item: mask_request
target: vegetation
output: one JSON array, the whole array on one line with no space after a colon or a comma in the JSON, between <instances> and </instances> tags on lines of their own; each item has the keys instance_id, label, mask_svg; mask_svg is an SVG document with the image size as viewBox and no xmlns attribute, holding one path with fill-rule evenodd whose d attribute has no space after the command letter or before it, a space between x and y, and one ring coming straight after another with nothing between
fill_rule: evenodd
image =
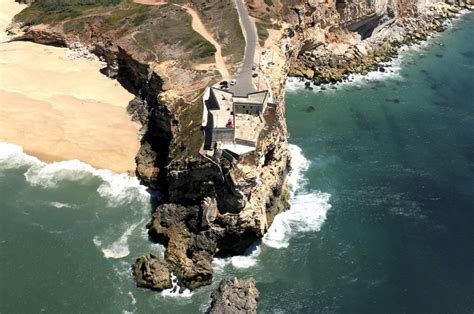
<instances>
[{"instance_id":1,"label":"vegetation","mask_svg":"<svg viewBox=\"0 0 474 314\"><path fill-rule=\"evenodd\" d=\"M214 38L218 41L222 48L223 56L226 56L230 57L232 62L240 62L243 58L245 46L245 39L241 29L238 13L233 0L188 0L192 6L200 15L201 19L208 30L213 34Z\"/></svg>"},{"instance_id":2,"label":"vegetation","mask_svg":"<svg viewBox=\"0 0 474 314\"><path fill-rule=\"evenodd\" d=\"M112 33L111 37L129 37L132 45L136 45L136 49L145 55L144 60L148 61L172 59L181 56L190 60L210 58L216 51L215 47L199 34L193 30L191 24L192 18L185 10L169 4L158 6L152 6L137 4L130 0L38 0L16 16L16 20L28 25L41 24L55 24L62 23L63 29L66 33L74 33L85 36L87 24L93 24L100 25L100 33ZM184 2L176 0L173 2Z\"/></svg>"},{"instance_id":3,"label":"vegetation","mask_svg":"<svg viewBox=\"0 0 474 314\"><path fill-rule=\"evenodd\" d=\"M269 25L265 23L257 22L256 21L257 33L259 39L259 43L262 47L269 36L269 32L268 31Z\"/></svg>"},{"instance_id":4,"label":"vegetation","mask_svg":"<svg viewBox=\"0 0 474 314\"><path fill-rule=\"evenodd\" d=\"M273 6L273 0L264 0L264 3L268 6Z\"/></svg>"},{"instance_id":5,"label":"vegetation","mask_svg":"<svg viewBox=\"0 0 474 314\"><path fill-rule=\"evenodd\" d=\"M16 14L15 20L29 25L36 24L45 23L49 24L59 22L64 20L81 16L86 14L86 12L130 3L132 0L38 0L17 15Z\"/></svg>"},{"instance_id":6,"label":"vegetation","mask_svg":"<svg viewBox=\"0 0 474 314\"><path fill-rule=\"evenodd\" d=\"M185 103L184 102L178 106L184 110L179 115L180 126L181 125L186 128L186 131L179 132L174 139L175 144L170 152L170 158L174 159L178 159L191 156L196 156L199 152L204 139L204 135L201 129L202 105L200 101L189 103ZM201 90L197 95L201 95L203 91Z\"/></svg>"},{"instance_id":7,"label":"vegetation","mask_svg":"<svg viewBox=\"0 0 474 314\"><path fill-rule=\"evenodd\" d=\"M144 24L134 37L138 46L142 49L150 51L155 51L162 60L175 58L174 54L166 53L170 50L164 47L176 46L190 54L188 59L200 59L208 57L212 55L216 52L215 47L199 34L193 30L191 25L192 19L188 13L181 9L178 10L174 7L165 7L155 14L159 13L160 18L153 18L151 23Z\"/></svg>"}]
</instances>

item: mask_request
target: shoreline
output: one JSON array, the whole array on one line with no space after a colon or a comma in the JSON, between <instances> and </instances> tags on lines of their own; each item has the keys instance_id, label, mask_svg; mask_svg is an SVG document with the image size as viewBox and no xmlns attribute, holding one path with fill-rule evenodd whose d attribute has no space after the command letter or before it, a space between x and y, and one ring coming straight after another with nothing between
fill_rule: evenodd
<instances>
[{"instance_id":1,"label":"shoreline","mask_svg":"<svg viewBox=\"0 0 474 314\"><path fill-rule=\"evenodd\" d=\"M135 172L135 156L139 149L139 124L132 121L126 110L129 101L133 99L134 95L125 90L118 82L103 75L99 71L103 66L102 62L78 56L74 50L26 42L5 41L0 44L0 123L0 141L20 145L26 153L48 163L77 159L98 169L108 169L118 173L125 172L130 174ZM14 15L25 7L10 0L0 0L2 11L0 18L0 34L5 40L9 38L4 32Z\"/></svg>"},{"instance_id":2,"label":"shoreline","mask_svg":"<svg viewBox=\"0 0 474 314\"><path fill-rule=\"evenodd\" d=\"M474 12L474 8L443 4L438 6L433 6L429 11L424 13L418 22L410 20L404 28L397 26L392 26L367 39L346 47L344 52L335 54L333 44L327 44L311 51L305 51L301 59L290 70L289 77L300 80L305 83L305 88L310 90L316 87L326 87L341 83L346 84L356 76L364 77L371 73L386 73L393 61L398 59L403 51L415 45L426 42L436 34L442 33L448 28L447 23L461 19L464 15Z\"/></svg>"},{"instance_id":3,"label":"shoreline","mask_svg":"<svg viewBox=\"0 0 474 314\"><path fill-rule=\"evenodd\" d=\"M474 12L470 10L466 9L461 11L454 16L446 19L442 22L443 28L441 31L434 31L430 33L423 39L402 44L394 54L390 56L388 60L384 60L374 65L374 69L370 70L366 73L355 72L347 75L336 81L316 83L314 79L309 79L305 77L297 76L289 76L286 82L287 91L292 91L301 90L312 91L316 93L329 92L333 92L346 87L354 87L371 82L382 81L389 79L403 79L399 75L403 62L404 54L420 49L426 48L435 37L441 35L450 28L453 27L453 23L459 22L466 15Z\"/></svg>"}]
</instances>

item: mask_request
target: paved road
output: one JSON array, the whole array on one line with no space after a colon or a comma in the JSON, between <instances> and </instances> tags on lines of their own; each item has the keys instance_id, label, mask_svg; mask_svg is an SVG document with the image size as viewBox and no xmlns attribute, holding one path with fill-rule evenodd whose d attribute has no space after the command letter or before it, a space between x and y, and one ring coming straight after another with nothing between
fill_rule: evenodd
<instances>
[{"instance_id":1,"label":"paved road","mask_svg":"<svg viewBox=\"0 0 474 314\"><path fill-rule=\"evenodd\" d=\"M245 32L246 44L244 60L242 67L239 73L236 78L236 84L230 87L230 91L234 93L237 96L245 96L249 93L257 90L252 83L252 69L254 62L255 51L258 38L254 25L249 16L246 8L243 2L245 0L235 0L237 8L241 23L243 27L242 31Z\"/></svg>"}]
</instances>

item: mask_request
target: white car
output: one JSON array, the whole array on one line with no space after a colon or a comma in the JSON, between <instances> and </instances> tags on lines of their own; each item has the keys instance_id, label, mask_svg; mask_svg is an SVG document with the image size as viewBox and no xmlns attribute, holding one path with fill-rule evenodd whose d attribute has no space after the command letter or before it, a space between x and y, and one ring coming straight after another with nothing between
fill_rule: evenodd
<instances>
[{"instance_id":1,"label":"white car","mask_svg":"<svg viewBox=\"0 0 474 314\"><path fill-rule=\"evenodd\" d=\"M236 80L234 79L230 81L230 85L233 86L236 84Z\"/></svg>"}]
</instances>

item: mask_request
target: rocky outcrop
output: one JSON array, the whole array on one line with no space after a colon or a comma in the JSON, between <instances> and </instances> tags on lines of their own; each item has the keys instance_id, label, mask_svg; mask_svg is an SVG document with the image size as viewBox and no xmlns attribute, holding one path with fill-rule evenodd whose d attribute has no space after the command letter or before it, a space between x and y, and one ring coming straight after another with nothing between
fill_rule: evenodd
<instances>
[{"instance_id":1,"label":"rocky outcrop","mask_svg":"<svg viewBox=\"0 0 474 314\"><path fill-rule=\"evenodd\" d=\"M257 307L259 299L259 293L255 286L255 280L252 278L245 280L234 278L230 279L223 279L216 290L213 291L211 297L211 304L208 313L213 314L234 314L239 313L244 314L257 313Z\"/></svg>"},{"instance_id":2,"label":"rocky outcrop","mask_svg":"<svg viewBox=\"0 0 474 314\"><path fill-rule=\"evenodd\" d=\"M147 288L160 291L161 290L167 289L172 287L171 274L167 264L164 260L160 259L152 254L148 254L137 259L135 263L132 266L132 273L135 279L137 286Z\"/></svg>"},{"instance_id":3,"label":"rocky outcrop","mask_svg":"<svg viewBox=\"0 0 474 314\"><path fill-rule=\"evenodd\" d=\"M211 282L213 273L211 262L213 256L243 254L248 246L263 236L270 226L276 214L288 207L286 179L290 159L287 140L284 103L284 87L287 74L309 78L317 84L339 81L351 73L361 73L378 68L378 64L393 55L403 43L424 38L430 31L441 29L441 18L452 16L464 2L454 4L427 5L427 1L399 0L332 0L323 2L316 0L278 0L264 13L282 23L280 42L272 47L272 66L264 70L272 90L272 104L265 112L263 118L265 126L259 137L256 151L239 159L223 157L213 161L199 153L203 138L200 122L202 117L201 96L203 89L220 79L212 72L193 69L192 53L181 41L167 41L151 34L159 28L157 23L174 22L186 13L168 6L161 10L154 6L146 15L138 9L134 18L126 19L117 24L106 11L89 15L82 20L77 17L51 25L26 25L19 40L31 40L39 43L75 47L77 42L106 63L103 73L117 80L136 96L127 109L132 119L141 123L140 138L141 146L136 158L136 175L146 184L162 193L162 204L157 207L147 227L151 238L167 247L164 260L157 260L149 255L139 259L136 278L142 286L157 289L164 281L152 278L154 270L165 277L167 271L176 275L181 285L193 289Z\"/></svg>"},{"instance_id":4,"label":"rocky outcrop","mask_svg":"<svg viewBox=\"0 0 474 314\"><path fill-rule=\"evenodd\" d=\"M384 71L383 64L397 54L401 46L424 40L430 33L443 30L442 20L455 16L462 8L472 8L469 0L448 3L433 1L409 1L402 0L388 1L380 0L367 2L363 1L353 0L332 2L322 5L325 9L315 10L312 1L301 1L292 12L297 12L297 18L289 19L292 25L292 30L295 34L293 44L298 51L298 57L293 60L290 72L290 76L303 77L313 81L315 85L337 82L346 79L351 73L358 73L365 74L370 71ZM330 16L323 11L332 12Z\"/></svg>"}]
</instances>

